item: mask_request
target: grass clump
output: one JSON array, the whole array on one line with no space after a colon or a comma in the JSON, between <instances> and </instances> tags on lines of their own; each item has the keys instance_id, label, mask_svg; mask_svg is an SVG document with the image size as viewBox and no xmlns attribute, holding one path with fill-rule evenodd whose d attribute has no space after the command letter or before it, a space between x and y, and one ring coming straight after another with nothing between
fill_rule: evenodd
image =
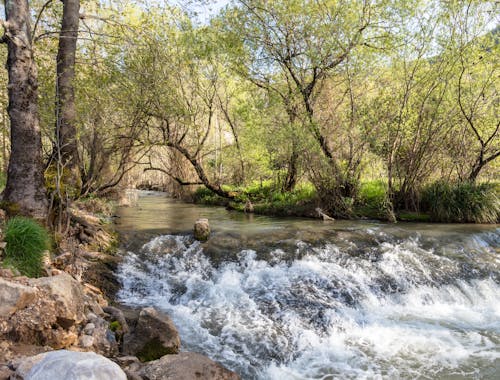
<instances>
[{"instance_id":1,"label":"grass clump","mask_svg":"<svg viewBox=\"0 0 500 380\"><path fill-rule=\"evenodd\" d=\"M22 274L31 277L38 277L42 274L43 264L43 254L50 246L50 239L47 230L35 221L35 220L23 217L13 217L6 224L4 237L6 244L4 265L15 267Z\"/></svg>"},{"instance_id":2,"label":"grass clump","mask_svg":"<svg viewBox=\"0 0 500 380\"><path fill-rule=\"evenodd\" d=\"M500 200L498 195L499 185L495 184L485 183L477 184L469 182L462 182L450 183L442 181L437 181L424 188L422 192L422 208L430 213L432 220L438 222L484 223L497 223L500 217Z\"/></svg>"}]
</instances>

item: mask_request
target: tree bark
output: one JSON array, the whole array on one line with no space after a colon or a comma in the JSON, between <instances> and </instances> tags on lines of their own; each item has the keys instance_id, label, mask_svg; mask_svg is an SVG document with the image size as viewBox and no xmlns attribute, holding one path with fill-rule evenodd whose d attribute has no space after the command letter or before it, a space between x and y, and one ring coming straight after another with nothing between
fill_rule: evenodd
<instances>
[{"instance_id":1,"label":"tree bark","mask_svg":"<svg viewBox=\"0 0 500 380\"><path fill-rule=\"evenodd\" d=\"M80 0L63 0L63 9L62 24L59 39L57 58L56 99L56 139L54 156L63 166L73 170L78 167L78 154L76 136L76 128L75 124L76 116L74 88L75 66L75 61L79 23L79 18Z\"/></svg>"},{"instance_id":2,"label":"tree bark","mask_svg":"<svg viewBox=\"0 0 500 380\"><path fill-rule=\"evenodd\" d=\"M6 23L4 23L5 33L3 39L7 44L8 50L7 67L9 80L8 89L9 104L8 113L10 118L11 138L11 152L8 169L7 182L3 197L7 211L33 217L45 221L47 214L47 201L44 183L41 147L41 136L38 113L37 72L32 49L32 41L28 0L5 0Z\"/></svg>"}]
</instances>

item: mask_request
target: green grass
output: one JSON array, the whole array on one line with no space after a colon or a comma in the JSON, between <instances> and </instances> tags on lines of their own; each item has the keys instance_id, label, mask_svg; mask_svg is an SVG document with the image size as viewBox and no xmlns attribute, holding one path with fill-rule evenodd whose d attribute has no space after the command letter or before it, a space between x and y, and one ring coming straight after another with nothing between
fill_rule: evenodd
<instances>
[{"instance_id":1,"label":"green grass","mask_svg":"<svg viewBox=\"0 0 500 380\"><path fill-rule=\"evenodd\" d=\"M450 183L442 181L437 181L425 187L422 192L422 209L430 213L432 221L441 222L482 223L498 223L500 216L500 211L499 184L492 184L486 183L476 184L468 182L462 182Z\"/></svg>"},{"instance_id":2,"label":"green grass","mask_svg":"<svg viewBox=\"0 0 500 380\"><path fill-rule=\"evenodd\" d=\"M7 223L5 229L5 241L7 244L5 251L5 256L4 265L11 266L20 271L20 273L29 277L38 277L42 274L43 264L43 253L50 248L50 239L47 230L35 221L35 220L23 217L13 217Z\"/></svg>"}]
</instances>

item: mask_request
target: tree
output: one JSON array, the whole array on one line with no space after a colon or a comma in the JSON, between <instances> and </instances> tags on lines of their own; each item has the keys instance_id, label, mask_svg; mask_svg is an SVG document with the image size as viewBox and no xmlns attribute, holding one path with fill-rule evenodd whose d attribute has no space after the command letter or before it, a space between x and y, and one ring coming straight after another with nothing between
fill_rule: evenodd
<instances>
[{"instance_id":1,"label":"tree","mask_svg":"<svg viewBox=\"0 0 500 380\"><path fill-rule=\"evenodd\" d=\"M9 78L8 92L9 100L8 112L10 117L11 137L11 153L9 162L7 182L3 198L9 211L14 212L44 220L47 215L47 200L44 184L41 151L41 137L38 112L37 71L33 56L29 6L28 0L6 0L5 5L6 20L2 23L5 31L2 41L6 43L8 50L7 67Z\"/></svg>"},{"instance_id":2,"label":"tree","mask_svg":"<svg viewBox=\"0 0 500 380\"><path fill-rule=\"evenodd\" d=\"M456 9L452 9L452 36L456 35L454 50L459 62L454 98L460 111L459 123L464 129L462 133L456 133L463 138L458 143L466 148L462 156L465 160L463 167L467 172L462 174L459 168L459 177L463 180L475 182L482 171L486 167L500 156L500 117L499 113L500 101L499 87L500 83L500 71L498 61L500 46L498 38L499 28L488 33L487 28L491 23L490 8L482 8L480 4L469 1Z\"/></svg>"},{"instance_id":3,"label":"tree","mask_svg":"<svg viewBox=\"0 0 500 380\"><path fill-rule=\"evenodd\" d=\"M379 7L368 1L354 1L347 4L343 2L327 0L317 1L301 0L287 1L254 1L238 0L237 7L227 11L225 17L225 27L232 36L232 40L243 39L242 53L235 66L237 71L244 77L259 87L275 93L282 99L283 106L289 117L289 124L305 131L313 138L323 157L315 160L319 168L312 171L312 179L321 194L328 192L330 206L325 206L340 215L346 215L348 211L343 199L354 196L356 189L356 178L348 178L350 170L342 170L341 154L334 149L334 136L329 125L322 124L318 114L318 101L325 83L331 75L340 72L354 49L362 45L368 45L373 38L378 38L376 28L380 15ZM288 142L292 148L289 161L289 170L284 189L292 189L296 180L296 165L300 149L296 140L292 139Z\"/></svg>"},{"instance_id":4,"label":"tree","mask_svg":"<svg viewBox=\"0 0 500 380\"><path fill-rule=\"evenodd\" d=\"M56 88L56 105L55 110L56 116L54 158L65 168L72 170L78 169L78 153L76 135L76 116L74 87L75 71L75 61L77 42L78 37L80 0L62 0L63 4L63 11L56 65L57 65Z\"/></svg>"}]
</instances>

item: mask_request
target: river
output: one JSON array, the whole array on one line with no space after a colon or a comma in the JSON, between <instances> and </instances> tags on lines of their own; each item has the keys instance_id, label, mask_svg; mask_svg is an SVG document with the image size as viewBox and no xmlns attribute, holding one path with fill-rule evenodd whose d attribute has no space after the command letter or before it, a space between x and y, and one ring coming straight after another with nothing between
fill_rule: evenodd
<instances>
[{"instance_id":1,"label":"river","mask_svg":"<svg viewBox=\"0 0 500 380\"><path fill-rule=\"evenodd\" d=\"M346 221L324 222L318 220L278 218L242 214L219 207L207 207L183 203L167 198L164 194L141 192L136 205L118 209L117 228L121 234L124 259L117 272L122 285L117 297L119 302L134 306L155 306L171 315L180 332L183 350L201 352L240 374L243 379L324 379L499 379L500 374L500 229L498 225L460 225L403 223L389 224L372 221ZM199 217L209 218L213 237L206 243L195 242L190 234L194 221Z\"/></svg>"}]
</instances>

